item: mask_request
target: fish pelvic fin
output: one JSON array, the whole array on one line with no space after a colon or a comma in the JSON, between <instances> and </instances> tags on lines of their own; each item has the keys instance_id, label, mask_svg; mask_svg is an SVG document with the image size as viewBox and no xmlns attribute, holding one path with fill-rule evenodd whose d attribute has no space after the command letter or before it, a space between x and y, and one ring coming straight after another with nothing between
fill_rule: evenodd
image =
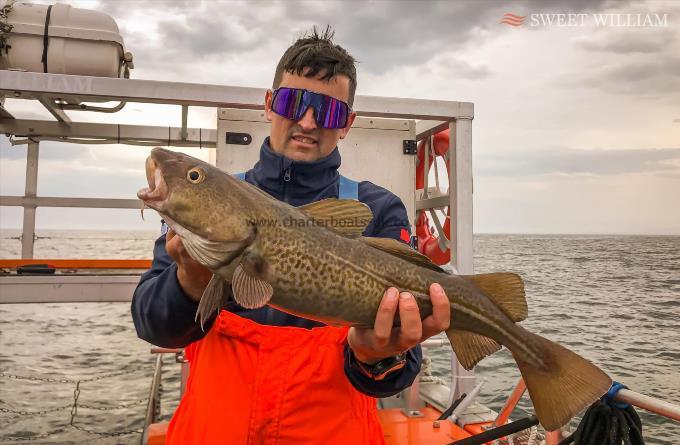
<instances>
[{"instance_id":1,"label":"fish pelvic fin","mask_svg":"<svg viewBox=\"0 0 680 445\"><path fill-rule=\"evenodd\" d=\"M226 306L227 302L231 299L231 289L229 283L224 280L217 275L213 275L200 300L195 317L195 321L199 322L202 330L204 330L205 322L215 313L219 312L221 308Z\"/></svg>"},{"instance_id":2,"label":"fish pelvic fin","mask_svg":"<svg viewBox=\"0 0 680 445\"><path fill-rule=\"evenodd\" d=\"M450 328L445 332L448 338L459 362L467 370L471 370L481 360L487 356L499 351L502 347L499 343L492 339L469 331Z\"/></svg>"},{"instance_id":3,"label":"fish pelvic fin","mask_svg":"<svg viewBox=\"0 0 680 445\"><path fill-rule=\"evenodd\" d=\"M460 276L472 282L515 322L523 321L528 317L528 307L525 295L524 283L521 277L514 273L500 272L494 273L469 275Z\"/></svg>"},{"instance_id":4,"label":"fish pelvic fin","mask_svg":"<svg viewBox=\"0 0 680 445\"><path fill-rule=\"evenodd\" d=\"M566 424L573 417L608 391L612 382L610 377L596 366L584 358L568 349L542 337L525 331L527 335L537 349L538 355L542 357L545 367L540 367L522 359L521 354L513 354L529 392L537 416L540 422L547 431L553 431Z\"/></svg>"},{"instance_id":5,"label":"fish pelvic fin","mask_svg":"<svg viewBox=\"0 0 680 445\"><path fill-rule=\"evenodd\" d=\"M314 219L317 224L340 235L350 238L358 238L364 231L373 218L372 212L368 206L357 200L349 199L328 198L298 207L302 212Z\"/></svg>"}]
</instances>

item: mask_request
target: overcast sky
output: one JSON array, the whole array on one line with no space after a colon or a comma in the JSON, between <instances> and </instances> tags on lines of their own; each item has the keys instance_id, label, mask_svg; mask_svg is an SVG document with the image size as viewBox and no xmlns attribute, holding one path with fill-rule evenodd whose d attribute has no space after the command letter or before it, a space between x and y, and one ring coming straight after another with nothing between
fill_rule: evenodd
<instances>
[{"instance_id":1,"label":"overcast sky","mask_svg":"<svg viewBox=\"0 0 680 445\"><path fill-rule=\"evenodd\" d=\"M680 234L680 2L543 1L511 2L478 1L256 2L141 0L72 2L72 6L104 10L116 19L128 50L135 54L134 78L260 87L270 86L276 64L284 49L312 25L333 25L337 41L358 59L358 94L466 101L474 102L473 143L475 232L480 233L611 233ZM42 142L38 195L47 196L92 196L130 198L144 185L143 162L148 149L137 147L71 145ZM155 228L156 220L141 222L138 211L38 209L38 228ZM179 109L131 104L117 117L71 113L78 120L179 126ZM12 147L4 137L0 138L0 195L22 195L24 185L25 147ZM594 14L633 14L632 18L665 18L661 26L596 26ZM5 104L16 116L50 119L50 115L29 102L13 100ZM189 126L215 128L215 116L212 110L191 109ZM0 208L0 228L21 227L21 208ZM553 13L578 13L579 27L539 23ZM505 12L527 17L521 27L500 23ZM206 158L208 152L195 149L187 152Z\"/></svg>"}]
</instances>

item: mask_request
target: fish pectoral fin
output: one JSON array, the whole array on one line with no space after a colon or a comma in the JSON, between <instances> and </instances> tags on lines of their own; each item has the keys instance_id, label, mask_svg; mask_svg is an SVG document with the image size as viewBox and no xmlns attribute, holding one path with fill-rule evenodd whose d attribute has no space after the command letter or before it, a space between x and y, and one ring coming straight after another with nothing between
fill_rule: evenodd
<instances>
[{"instance_id":1,"label":"fish pectoral fin","mask_svg":"<svg viewBox=\"0 0 680 445\"><path fill-rule=\"evenodd\" d=\"M269 302L273 295L273 287L266 280L268 269L268 265L266 261L259 253L256 249L249 249L244 254L241 261L235 269L232 281L232 288L235 301L244 308L251 309L260 308Z\"/></svg>"},{"instance_id":2,"label":"fish pectoral fin","mask_svg":"<svg viewBox=\"0 0 680 445\"><path fill-rule=\"evenodd\" d=\"M442 273L449 273L434 263L426 256L413 249L408 245L400 241L390 238L365 237L361 237L360 240L372 247L393 255L417 265Z\"/></svg>"},{"instance_id":3,"label":"fish pectoral fin","mask_svg":"<svg viewBox=\"0 0 680 445\"><path fill-rule=\"evenodd\" d=\"M364 231L373 218L372 212L368 206L357 200L349 199L344 199L328 198L305 205L297 208L304 213L315 220L317 224L341 235L350 238L358 238Z\"/></svg>"},{"instance_id":4,"label":"fish pectoral fin","mask_svg":"<svg viewBox=\"0 0 680 445\"><path fill-rule=\"evenodd\" d=\"M453 329L445 331L458 360L465 369L469 370L473 369L476 364L484 358L500 350L502 347L499 343L492 339L469 331Z\"/></svg>"},{"instance_id":5,"label":"fish pectoral fin","mask_svg":"<svg viewBox=\"0 0 680 445\"><path fill-rule=\"evenodd\" d=\"M522 278L518 275L514 273L508 273L501 272L494 273L471 275L461 275L461 277L471 281L481 290L515 322L523 321L528 317L528 308L525 296L524 284Z\"/></svg>"},{"instance_id":6,"label":"fish pectoral fin","mask_svg":"<svg viewBox=\"0 0 680 445\"><path fill-rule=\"evenodd\" d=\"M201 329L204 330L205 322L215 313L220 311L222 307L225 307L227 303L231 298L231 288L228 282L216 275L213 275L200 300L197 310L195 318L196 321L200 322Z\"/></svg>"}]
</instances>

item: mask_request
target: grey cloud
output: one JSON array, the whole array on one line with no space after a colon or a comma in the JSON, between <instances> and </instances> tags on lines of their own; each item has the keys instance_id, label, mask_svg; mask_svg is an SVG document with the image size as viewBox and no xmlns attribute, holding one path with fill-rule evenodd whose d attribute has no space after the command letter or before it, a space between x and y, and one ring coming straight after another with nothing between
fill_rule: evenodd
<instances>
[{"instance_id":1,"label":"grey cloud","mask_svg":"<svg viewBox=\"0 0 680 445\"><path fill-rule=\"evenodd\" d=\"M285 45L313 25L321 26L332 25L336 31L337 41L344 46L359 60L361 68L372 73L381 74L391 69L418 65L431 59L439 52L455 50L507 31L498 21L504 12L529 13L533 11L564 10L562 3L556 0L548 2L537 0L510 3L482 2L475 1L457 2L434 0L426 2L410 1L341 2L329 1L237 2L215 1L211 2L139 1L102 1L101 7L114 16L123 20L133 12L147 11L152 18L155 10L169 10L177 13L177 20L163 20L154 33L159 39L149 39L149 30L139 31L127 30L126 41L140 63L148 62L155 67L191 62L204 57L219 56L226 59L260 47ZM612 2L579 0L569 4L569 11L590 11L605 7Z\"/></svg>"},{"instance_id":2,"label":"grey cloud","mask_svg":"<svg viewBox=\"0 0 680 445\"><path fill-rule=\"evenodd\" d=\"M443 58L437 65L439 67L446 68L446 71L453 73L458 78L473 80L479 80L487 78L491 75L491 71L487 65L473 65L462 59L453 57Z\"/></svg>"},{"instance_id":3,"label":"grey cloud","mask_svg":"<svg viewBox=\"0 0 680 445\"><path fill-rule=\"evenodd\" d=\"M187 11L200 5L203 1L187 0L100 0L93 9L101 10L109 14L115 18L124 17L132 13L134 10L151 11L157 10L178 12Z\"/></svg>"},{"instance_id":4,"label":"grey cloud","mask_svg":"<svg viewBox=\"0 0 680 445\"><path fill-rule=\"evenodd\" d=\"M42 141L40 144L40 152L39 154L40 160L72 160L77 159L92 160L92 155L87 146L75 144L66 144L58 142L48 141ZM0 152L0 160L5 159L9 160L26 159L26 145L20 145L11 147L7 137L0 135L0 146L2 149Z\"/></svg>"},{"instance_id":5,"label":"grey cloud","mask_svg":"<svg viewBox=\"0 0 680 445\"><path fill-rule=\"evenodd\" d=\"M653 172L680 173L680 148L656 149L634 149L584 150L557 148L543 150L538 152L534 151L514 152L510 154L482 154L475 161L476 173L485 176L520 176L550 174L582 174L605 175Z\"/></svg>"},{"instance_id":6,"label":"grey cloud","mask_svg":"<svg viewBox=\"0 0 680 445\"><path fill-rule=\"evenodd\" d=\"M612 67L607 67L597 70L589 71L586 75L570 80L570 84L583 85L599 89L608 92L617 94L654 95L673 95L680 91L680 58L673 56L665 58L656 58L652 60L642 60L629 59L625 62Z\"/></svg>"},{"instance_id":7,"label":"grey cloud","mask_svg":"<svg viewBox=\"0 0 680 445\"><path fill-rule=\"evenodd\" d=\"M254 1L248 2L236 2L215 1L211 2L199 2L201 7L187 8L188 14L178 15L178 19L159 21L157 31L164 50L176 55L181 54L182 57L223 55L238 54L251 50L290 34L290 24L296 21L279 20L278 10L282 8L278 4ZM283 29L275 29L276 25Z\"/></svg>"},{"instance_id":8,"label":"grey cloud","mask_svg":"<svg viewBox=\"0 0 680 445\"><path fill-rule=\"evenodd\" d=\"M9 141L9 138L3 135L0 138L0 161L5 160L26 159L26 146L20 145L12 146Z\"/></svg>"},{"instance_id":9,"label":"grey cloud","mask_svg":"<svg viewBox=\"0 0 680 445\"><path fill-rule=\"evenodd\" d=\"M643 53L658 53L666 51L669 44L676 40L673 29L653 28L651 29L630 29L618 30L606 29L597 34L586 38L580 39L576 42L577 46L587 51L609 52L620 54Z\"/></svg>"},{"instance_id":10,"label":"grey cloud","mask_svg":"<svg viewBox=\"0 0 680 445\"><path fill-rule=\"evenodd\" d=\"M13 112L11 105L5 109L16 118L22 119L41 120L45 119L48 115L51 119L51 115L45 110L43 114L31 111L25 111Z\"/></svg>"}]
</instances>

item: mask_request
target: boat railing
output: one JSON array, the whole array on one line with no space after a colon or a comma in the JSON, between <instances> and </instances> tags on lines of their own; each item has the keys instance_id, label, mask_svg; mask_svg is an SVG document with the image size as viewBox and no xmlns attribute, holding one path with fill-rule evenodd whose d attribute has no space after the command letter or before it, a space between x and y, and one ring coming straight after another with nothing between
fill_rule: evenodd
<instances>
[{"instance_id":1,"label":"boat railing","mask_svg":"<svg viewBox=\"0 0 680 445\"><path fill-rule=\"evenodd\" d=\"M617 402L629 404L667 418L680 421L680 405L676 405L661 399L649 396L628 389L622 388L614 395L613 400ZM508 397L504 405L491 425L491 429L506 424L509 419L511 414L526 391L527 387L522 377L518 382ZM550 431L546 433L546 445L557 445L562 438L561 431Z\"/></svg>"}]
</instances>

